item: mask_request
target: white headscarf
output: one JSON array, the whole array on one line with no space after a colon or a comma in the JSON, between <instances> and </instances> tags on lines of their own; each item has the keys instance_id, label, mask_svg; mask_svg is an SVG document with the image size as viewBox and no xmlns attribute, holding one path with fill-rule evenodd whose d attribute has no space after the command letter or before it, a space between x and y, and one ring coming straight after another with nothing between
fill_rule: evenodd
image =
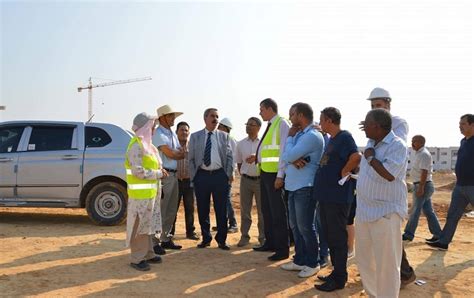
<instances>
[{"instance_id":1,"label":"white headscarf","mask_svg":"<svg viewBox=\"0 0 474 298\"><path fill-rule=\"evenodd\" d=\"M156 147L152 144L152 136L153 132L152 129L155 125L155 120L148 120L145 125L141 127L136 129L135 132L136 136L140 138L142 142L144 148L145 154L150 155L156 155L158 151Z\"/></svg>"}]
</instances>

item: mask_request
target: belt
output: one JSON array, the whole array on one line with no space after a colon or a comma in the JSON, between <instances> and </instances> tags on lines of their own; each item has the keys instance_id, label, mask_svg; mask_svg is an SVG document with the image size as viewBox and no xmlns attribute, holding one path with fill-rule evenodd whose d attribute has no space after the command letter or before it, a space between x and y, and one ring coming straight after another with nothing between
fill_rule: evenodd
<instances>
[{"instance_id":1,"label":"belt","mask_svg":"<svg viewBox=\"0 0 474 298\"><path fill-rule=\"evenodd\" d=\"M246 174L242 174L243 177L253 180L257 180L261 177L257 176L251 176Z\"/></svg>"},{"instance_id":2,"label":"belt","mask_svg":"<svg viewBox=\"0 0 474 298\"><path fill-rule=\"evenodd\" d=\"M178 177L178 180L182 182L190 181L190 178L183 178L179 179Z\"/></svg>"},{"instance_id":3,"label":"belt","mask_svg":"<svg viewBox=\"0 0 474 298\"><path fill-rule=\"evenodd\" d=\"M413 182L414 185L417 185L421 182ZM433 181L431 181L426 181L426 183L429 183Z\"/></svg>"},{"instance_id":4,"label":"belt","mask_svg":"<svg viewBox=\"0 0 474 298\"><path fill-rule=\"evenodd\" d=\"M168 172L175 173L178 171L176 169L162 168Z\"/></svg>"},{"instance_id":5,"label":"belt","mask_svg":"<svg viewBox=\"0 0 474 298\"><path fill-rule=\"evenodd\" d=\"M223 169L221 168L214 170L205 170L201 168L198 170L208 175L212 175L216 174L221 171L223 171Z\"/></svg>"}]
</instances>

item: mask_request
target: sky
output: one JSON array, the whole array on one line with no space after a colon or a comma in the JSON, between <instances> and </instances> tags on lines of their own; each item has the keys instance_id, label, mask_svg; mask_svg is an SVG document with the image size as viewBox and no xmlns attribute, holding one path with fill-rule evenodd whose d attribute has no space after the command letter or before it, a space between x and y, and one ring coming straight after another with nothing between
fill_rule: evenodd
<instances>
[{"instance_id":1,"label":"sky","mask_svg":"<svg viewBox=\"0 0 474 298\"><path fill-rule=\"evenodd\" d=\"M232 133L237 140L245 137L245 121L252 116L258 116L260 101L271 96L278 103L279 113L287 117L292 103L307 102L312 106L316 120L324 107L336 106L342 113L342 128L350 131L360 147L368 141L357 125L363 119L371 106L367 98L374 86L387 89L392 97L392 113L406 119L410 126L409 138L416 134L425 135L428 146L458 146L461 138L458 125L461 114L474 113L473 80L473 1L465 1L240 1L212 2L182 1L10 1L0 0L1 36L0 106L6 107L0 114L0 121L29 119L87 121L87 91L77 92L77 87L86 86L90 76L94 84L150 76L153 80L97 88L93 89L93 122L109 122L130 129L134 116L141 112L155 113L159 106L167 104L184 113L175 122L187 121L194 132L204 127L203 111L211 106L218 109L221 117L230 117L234 127Z\"/></svg>"}]
</instances>

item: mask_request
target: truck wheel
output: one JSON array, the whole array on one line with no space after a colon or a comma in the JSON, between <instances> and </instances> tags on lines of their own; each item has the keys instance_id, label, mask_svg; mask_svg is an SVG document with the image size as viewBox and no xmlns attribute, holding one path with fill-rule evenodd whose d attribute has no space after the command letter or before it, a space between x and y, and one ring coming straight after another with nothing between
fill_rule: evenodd
<instances>
[{"instance_id":1,"label":"truck wheel","mask_svg":"<svg viewBox=\"0 0 474 298\"><path fill-rule=\"evenodd\" d=\"M120 184L113 182L102 182L93 187L89 192L86 198L86 210L91 220L98 225L116 225L121 223L126 219L127 201L126 189Z\"/></svg>"}]
</instances>

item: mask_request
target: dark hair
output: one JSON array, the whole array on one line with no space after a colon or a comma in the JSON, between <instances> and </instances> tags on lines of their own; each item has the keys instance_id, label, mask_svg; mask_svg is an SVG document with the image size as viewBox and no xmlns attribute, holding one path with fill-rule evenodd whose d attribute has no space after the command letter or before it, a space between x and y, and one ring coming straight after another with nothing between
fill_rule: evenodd
<instances>
[{"instance_id":1,"label":"dark hair","mask_svg":"<svg viewBox=\"0 0 474 298\"><path fill-rule=\"evenodd\" d=\"M411 138L413 139L417 139L421 141L422 145L425 145L426 140L424 136L420 135L416 135Z\"/></svg>"},{"instance_id":2,"label":"dark hair","mask_svg":"<svg viewBox=\"0 0 474 298\"><path fill-rule=\"evenodd\" d=\"M262 123L260 119L256 117L250 117L248 120L248 121L251 120L255 121L258 126L261 127Z\"/></svg>"},{"instance_id":3,"label":"dark hair","mask_svg":"<svg viewBox=\"0 0 474 298\"><path fill-rule=\"evenodd\" d=\"M176 132L178 131L181 126L187 126L189 130L190 127L188 123L184 121L182 121L178 123L176 128Z\"/></svg>"},{"instance_id":4,"label":"dark hair","mask_svg":"<svg viewBox=\"0 0 474 298\"><path fill-rule=\"evenodd\" d=\"M207 108L204 112L204 118L206 118L209 114L209 113L213 111L217 112L218 110L215 108Z\"/></svg>"},{"instance_id":5,"label":"dark hair","mask_svg":"<svg viewBox=\"0 0 474 298\"><path fill-rule=\"evenodd\" d=\"M263 105L266 109L271 108L276 113L278 113L278 108L277 104L274 100L270 98L266 98L260 102L260 105Z\"/></svg>"},{"instance_id":6,"label":"dark hair","mask_svg":"<svg viewBox=\"0 0 474 298\"><path fill-rule=\"evenodd\" d=\"M462 116L461 115L461 119L467 118L466 119L468 123L469 124L470 124L474 123L474 115L472 114L466 114Z\"/></svg>"},{"instance_id":7,"label":"dark hair","mask_svg":"<svg viewBox=\"0 0 474 298\"><path fill-rule=\"evenodd\" d=\"M383 129L388 132L391 130L392 123L391 114L387 110L380 108L376 109L374 109L368 112L367 116L380 126Z\"/></svg>"},{"instance_id":8,"label":"dark hair","mask_svg":"<svg viewBox=\"0 0 474 298\"><path fill-rule=\"evenodd\" d=\"M313 120L313 112L312 108L309 104L300 102L293 104L291 108L293 108L295 109L295 113L300 113L307 119L312 122Z\"/></svg>"},{"instance_id":9,"label":"dark hair","mask_svg":"<svg viewBox=\"0 0 474 298\"><path fill-rule=\"evenodd\" d=\"M339 125L341 121L341 114L339 110L337 108L333 107L327 107L321 111L321 114L323 114L325 118L330 119L334 125Z\"/></svg>"}]
</instances>

